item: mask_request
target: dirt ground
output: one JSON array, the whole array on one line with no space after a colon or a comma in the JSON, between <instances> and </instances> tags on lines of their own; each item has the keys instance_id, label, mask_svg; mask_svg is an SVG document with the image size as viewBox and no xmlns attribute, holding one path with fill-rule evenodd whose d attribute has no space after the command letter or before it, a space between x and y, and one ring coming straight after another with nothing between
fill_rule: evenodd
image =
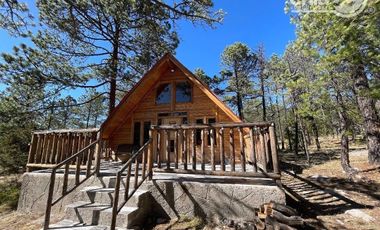
<instances>
[{"instance_id":1,"label":"dirt ground","mask_svg":"<svg viewBox=\"0 0 380 230\"><path fill-rule=\"evenodd\" d=\"M292 190L301 197L306 197L304 202L297 201L290 197L289 204L296 208L308 222L307 229L352 229L356 230L363 229L367 230L372 229L380 229L380 167L376 167L372 166L367 163L367 152L363 144L351 144L350 157L351 165L359 171L358 175L353 179L348 178L341 169L339 157L339 140L331 138L321 138L322 151L318 152L311 145L311 164L307 166L306 157L301 153L296 157L291 153L281 153L281 158L285 163L283 168L292 174L283 173L284 177L284 185L290 185L297 180L307 184L304 188ZM0 230L17 229L24 230L41 229L43 221L43 216L36 216L28 214L22 214L0 206ZM158 225L153 229L214 229L219 227L204 227L203 221L198 219L187 219L179 221L173 221L169 223ZM310 193L305 189L308 187L314 191L321 191L332 195L325 197L319 196L312 197L304 195ZM372 219L366 220L361 217L355 217L345 211L349 210L358 210L360 214L368 215Z\"/></svg>"},{"instance_id":2,"label":"dirt ground","mask_svg":"<svg viewBox=\"0 0 380 230\"><path fill-rule=\"evenodd\" d=\"M323 151L317 152L312 145L311 162L311 166L307 165L306 157L301 155L296 157L296 161L293 153L283 154L281 157L283 161L299 166L295 168L288 167L290 171L294 172L309 184L311 189L325 191L332 195L327 195L324 199L321 195L314 200L310 195L306 198L310 203L310 207L305 207L305 203L296 202L292 203L308 219L311 224L310 228L319 229L380 229L380 167L368 165L366 145L351 143L350 156L351 166L358 170L358 174L353 178L348 178L343 171L340 165L339 140L330 138L322 138L321 142ZM353 209L358 211L362 217L356 217L349 214ZM296 192L302 197L309 192L298 189ZM364 220L367 218L371 220Z\"/></svg>"}]
</instances>

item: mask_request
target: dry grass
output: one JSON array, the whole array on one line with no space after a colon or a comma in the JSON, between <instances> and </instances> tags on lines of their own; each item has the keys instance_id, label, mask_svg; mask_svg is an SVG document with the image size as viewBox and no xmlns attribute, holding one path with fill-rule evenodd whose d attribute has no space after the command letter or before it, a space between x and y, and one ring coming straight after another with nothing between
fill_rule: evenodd
<instances>
[{"instance_id":1,"label":"dry grass","mask_svg":"<svg viewBox=\"0 0 380 230\"><path fill-rule=\"evenodd\" d=\"M29 214L25 214L19 213L15 211L11 211L11 212L7 211L0 214L0 230L7 230L11 229L24 230L34 230L41 229L42 227L42 217L38 215Z\"/></svg>"},{"instance_id":2,"label":"dry grass","mask_svg":"<svg viewBox=\"0 0 380 230\"><path fill-rule=\"evenodd\" d=\"M172 230L191 229L203 229L204 225L204 224L203 220L197 217L192 218L190 217L183 216L178 219L174 219L172 220L168 223L158 225L153 228L155 230L164 230L168 229Z\"/></svg>"}]
</instances>

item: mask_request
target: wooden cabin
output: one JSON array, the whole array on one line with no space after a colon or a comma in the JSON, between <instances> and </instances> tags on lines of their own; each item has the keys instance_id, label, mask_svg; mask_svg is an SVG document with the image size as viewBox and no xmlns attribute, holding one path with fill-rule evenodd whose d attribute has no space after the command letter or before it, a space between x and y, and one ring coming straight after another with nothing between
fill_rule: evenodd
<instances>
[{"instance_id":1,"label":"wooden cabin","mask_svg":"<svg viewBox=\"0 0 380 230\"><path fill-rule=\"evenodd\" d=\"M149 138L149 130L152 125L166 125L203 124L242 122L231 110L228 106L224 103L211 91L209 87L170 54L166 54L136 85L121 101L114 111L108 118L101 127L103 139L107 140L112 152L117 153L121 146L136 150L146 142ZM210 160L210 134L204 134L204 138L206 139L205 148L207 159ZM175 135L172 133L168 136L171 154L173 155L174 149ZM201 141L201 130L197 130L195 136L198 150L200 149ZM165 160L164 149L161 149L162 159ZM225 142L229 141L228 135L225 135ZM161 138L160 142L165 142L164 138ZM188 139L188 144L192 141ZM238 138L237 134L234 138ZM180 159L184 158L180 155Z\"/></svg>"},{"instance_id":2,"label":"wooden cabin","mask_svg":"<svg viewBox=\"0 0 380 230\"><path fill-rule=\"evenodd\" d=\"M161 58L122 99L114 110L98 130L72 130L35 132L32 139L28 163L29 168L52 167L56 164L75 154L96 139L96 132L102 144L101 159L116 160L120 157L124 162L143 146L148 140L152 139L153 150L153 160L159 167L161 162L182 163L192 162L206 164L230 164L241 163L242 167L247 163L259 164L262 169L271 165L271 151L275 151L276 145L274 133L270 135L271 123L243 123L228 106L217 97L207 85L184 66L172 55L168 53Z\"/></svg>"},{"instance_id":3,"label":"wooden cabin","mask_svg":"<svg viewBox=\"0 0 380 230\"><path fill-rule=\"evenodd\" d=\"M44 229L48 229L50 221L51 208L65 196L72 192L88 179L93 176L101 177L110 165L116 165L116 176L112 207L112 218L111 229L115 229L117 214L147 178L152 179L154 173L184 173L221 176L248 177L258 177L269 178L279 181L280 175L277 156L275 128L273 123L243 123L228 106L224 103L199 79L170 54L166 54L151 68L120 102L99 129L38 131L33 133L28 159L27 167L29 171L37 168L50 169L41 172L51 173L46 209ZM121 205L118 205L121 186L125 186L125 191ZM61 174L60 185L55 185L56 174ZM112 164L119 158L124 158L123 164ZM53 195L58 188L60 195ZM69 182L70 176L74 183Z\"/></svg>"}]
</instances>

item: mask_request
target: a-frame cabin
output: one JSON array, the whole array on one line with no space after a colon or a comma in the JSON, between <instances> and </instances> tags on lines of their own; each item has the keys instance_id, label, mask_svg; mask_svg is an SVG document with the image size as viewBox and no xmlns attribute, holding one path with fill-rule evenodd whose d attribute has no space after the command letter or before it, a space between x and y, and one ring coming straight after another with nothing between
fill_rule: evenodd
<instances>
[{"instance_id":1,"label":"a-frame cabin","mask_svg":"<svg viewBox=\"0 0 380 230\"><path fill-rule=\"evenodd\" d=\"M115 154L120 150L136 150L146 142L149 138L149 132L151 125L171 125L223 123L242 122L231 110L228 106L219 99L203 82L184 66L174 57L168 53L161 58L143 77L135 86L121 101L114 111L103 124L101 127L101 134L103 139L108 141L109 146ZM169 137L170 152L174 152L174 142L175 137L172 133ZM196 138L197 146L199 147L201 141L200 130L197 131ZM210 143L206 143L205 147L206 155L209 156L210 150ZM210 142L210 138L208 134L206 142Z\"/></svg>"},{"instance_id":2,"label":"a-frame cabin","mask_svg":"<svg viewBox=\"0 0 380 230\"><path fill-rule=\"evenodd\" d=\"M86 184L89 178L99 179L103 185L103 177L113 174L116 180L112 185L113 200L110 204L112 211L111 229L115 229L117 216L122 208L147 179L153 180L156 174L174 173L178 175L198 174L215 176L269 178L279 182L280 174L278 163L275 128L273 123L243 123L228 106L224 103L199 79L170 54L165 54L123 98L99 129L81 130L54 130L33 132L27 166L28 172L37 169L49 169L41 172L50 174L50 182L47 197L45 221L44 229L48 229L52 206L58 203L65 197L81 188L81 184ZM124 187L124 196L119 198L120 188ZM58 175L62 178L56 182Z\"/></svg>"}]
</instances>

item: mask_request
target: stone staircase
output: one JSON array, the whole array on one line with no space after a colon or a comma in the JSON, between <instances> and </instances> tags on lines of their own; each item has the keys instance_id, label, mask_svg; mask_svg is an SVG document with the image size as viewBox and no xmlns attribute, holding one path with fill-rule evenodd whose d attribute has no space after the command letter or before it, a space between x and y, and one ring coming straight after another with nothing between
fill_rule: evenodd
<instances>
[{"instance_id":1,"label":"stone staircase","mask_svg":"<svg viewBox=\"0 0 380 230\"><path fill-rule=\"evenodd\" d=\"M114 193L115 177L103 177L104 186L91 186L81 189L77 197L76 202L70 204L65 207L65 215L63 220L55 224L51 224L49 228L52 229L72 229L89 230L110 229L112 214L112 206ZM144 183L133 195L121 209L117 217L116 227L120 230L129 229L139 229L150 209L150 193L144 189ZM122 184L119 197L119 205L121 204L124 198L125 190L123 184ZM131 183L134 178L131 176Z\"/></svg>"}]
</instances>

